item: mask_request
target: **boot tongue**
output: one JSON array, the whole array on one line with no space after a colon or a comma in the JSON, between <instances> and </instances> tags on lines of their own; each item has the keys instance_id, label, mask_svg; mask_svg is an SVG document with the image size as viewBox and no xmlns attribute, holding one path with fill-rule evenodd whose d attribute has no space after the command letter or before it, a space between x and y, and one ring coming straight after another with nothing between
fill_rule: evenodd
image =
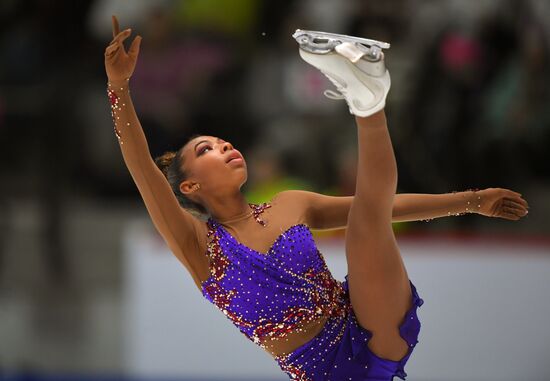
<instances>
[{"instance_id":1,"label":"boot tongue","mask_svg":"<svg viewBox=\"0 0 550 381\"><path fill-rule=\"evenodd\" d=\"M367 60L367 56L365 59L360 59L369 54L369 48L357 43L344 42L334 47L337 53L348 59L364 72L371 76L380 77L386 72L385 65L382 60L376 62ZM383 53L380 53L380 54L383 59Z\"/></svg>"},{"instance_id":2,"label":"boot tongue","mask_svg":"<svg viewBox=\"0 0 550 381\"><path fill-rule=\"evenodd\" d=\"M368 51L367 48L362 49L359 47L363 45L348 42L344 42L337 45L335 49L339 54L347 58L354 63L358 62Z\"/></svg>"}]
</instances>

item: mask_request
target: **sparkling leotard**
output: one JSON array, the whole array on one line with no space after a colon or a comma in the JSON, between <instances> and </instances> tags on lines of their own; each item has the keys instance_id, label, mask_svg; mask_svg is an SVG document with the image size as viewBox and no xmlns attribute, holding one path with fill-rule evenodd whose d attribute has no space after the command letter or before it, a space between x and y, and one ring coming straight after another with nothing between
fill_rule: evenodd
<instances>
[{"instance_id":1,"label":"sparkling leotard","mask_svg":"<svg viewBox=\"0 0 550 381\"><path fill-rule=\"evenodd\" d=\"M221 310L245 336L265 349L263 338L283 338L301 326L322 316L329 316L319 335L287 354L278 356L276 360L280 367L292 380L307 381L390 381L396 376L405 380L406 374L404 367L418 341L420 325L416 309L424 303L410 281L413 303L399 327L400 336L409 344L409 352L399 361L380 358L366 346L373 333L359 325L350 301L347 275L344 283L334 279L316 245L309 227L302 223L291 226L279 236L266 253L260 253L240 243L218 222L210 218L207 222L209 242L207 251L210 261L210 275L202 284L202 295ZM266 203L256 208L256 215L271 205Z\"/></svg>"},{"instance_id":2,"label":"sparkling leotard","mask_svg":"<svg viewBox=\"0 0 550 381\"><path fill-rule=\"evenodd\" d=\"M283 338L298 327L325 316L342 315L347 306L343 299L344 291L341 283L333 278L321 254L317 249L311 232L306 224L295 224L280 234L267 253L257 252L240 243L215 220L209 218L207 222L209 242L207 251L210 261L210 277L202 283L202 292L205 298L214 304L251 340L261 346L265 338Z\"/></svg>"}]
</instances>

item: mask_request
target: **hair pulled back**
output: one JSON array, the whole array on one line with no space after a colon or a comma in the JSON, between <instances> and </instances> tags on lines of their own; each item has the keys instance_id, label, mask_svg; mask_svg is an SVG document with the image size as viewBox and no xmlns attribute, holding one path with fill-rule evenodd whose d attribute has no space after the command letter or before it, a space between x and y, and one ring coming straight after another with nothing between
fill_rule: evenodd
<instances>
[{"instance_id":1,"label":"hair pulled back","mask_svg":"<svg viewBox=\"0 0 550 381\"><path fill-rule=\"evenodd\" d=\"M205 207L187 197L180 191L179 186L181 182L187 179L188 174L184 172L183 168L182 151L183 147L191 140L202 135L196 134L189 138L185 144L176 152L172 151L167 151L154 159L155 163L165 176L180 205L194 216L204 221L208 220L209 214Z\"/></svg>"}]
</instances>

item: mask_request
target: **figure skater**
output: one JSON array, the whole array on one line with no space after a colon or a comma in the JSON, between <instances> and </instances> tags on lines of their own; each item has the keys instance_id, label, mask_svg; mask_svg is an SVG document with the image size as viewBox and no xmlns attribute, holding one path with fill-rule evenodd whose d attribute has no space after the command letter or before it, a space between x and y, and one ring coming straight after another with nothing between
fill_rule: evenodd
<instances>
[{"instance_id":1,"label":"figure skater","mask_svg":"<svg viewBox=\"0 0 550 381\"><path fill-rule=\"evenodd\" d=\"M123 41L131 35L130 29L120 32L117 19L113 16L113 39L105 50L105 62L114 128L126 164L156 228L168 246L189 272L202 295L221 310L245 336L272 355L280 367L291 379L304 381L391 380L396 376L404 380L407 375L404 367L418 341L420 325L416 309L424 303L407 274L392 228L392 221L410 221L470 213L515 220L527 214L528 205L520 194L500 187L435 195L395 194L397 181L396 163L384 113L385 99L390 87L390 77L384 63L385 43L348 36L297 30L294 37L299 44L299 53L305 61L321 70L335 85L340 92L326 91L328 97L345 100L357 123L358 159L355 196L337 197L299 190L284 190L263 204L248 203L240 189L247 179L247 166L242 154L227 141L217 136L194 135L176 152L168 152L153 160L130 97L129 80L136 65L141 39L137 35L126 53ZM335 280L317 248L310 229L331 229L346 228L345 247L348 271L344 281Z\"/></svg>"}]
</instances>

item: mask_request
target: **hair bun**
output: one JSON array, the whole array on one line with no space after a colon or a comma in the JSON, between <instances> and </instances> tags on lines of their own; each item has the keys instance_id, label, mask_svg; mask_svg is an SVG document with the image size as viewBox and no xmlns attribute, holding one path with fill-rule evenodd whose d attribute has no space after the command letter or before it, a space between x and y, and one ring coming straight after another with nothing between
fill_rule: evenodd
<instances>
[{"instance_id":1,"label":"hair bun","mask_svg":"<svg viewBox=\"0 0 550 381\"><path fill-rule=\"evenodd\" d=\"M173 161L177 153L172 151L168 151L163 154L162 155L157 157L154 161L157 166L163 173L167 178L168 176L167 172L169 167Z\"/></svg>"}]
</instances>

